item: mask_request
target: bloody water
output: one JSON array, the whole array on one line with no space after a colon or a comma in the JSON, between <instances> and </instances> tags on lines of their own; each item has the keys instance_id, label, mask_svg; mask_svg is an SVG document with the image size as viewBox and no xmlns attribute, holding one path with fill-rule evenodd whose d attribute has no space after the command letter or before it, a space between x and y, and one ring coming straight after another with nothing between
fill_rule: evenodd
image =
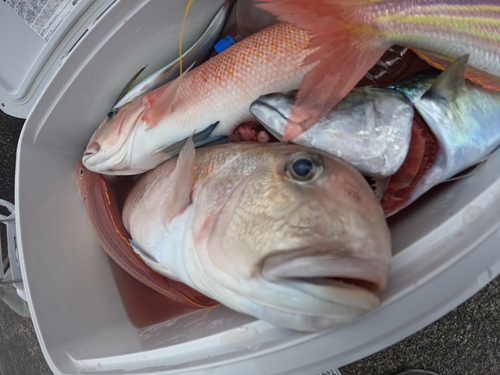
<instances>
[{"instance_id":1,"label":"bloody water","mask_svg":"<svg viewBox=\"0 0 500 375\"><path fill-rule=\"evenodd\" d=\"M127 315L132 325L138 329L147 327L196 311L197 309L189 308L172 300L140 282L131 276L113 261L108 257L112 272Z\"/></svg>"}]
</instances>

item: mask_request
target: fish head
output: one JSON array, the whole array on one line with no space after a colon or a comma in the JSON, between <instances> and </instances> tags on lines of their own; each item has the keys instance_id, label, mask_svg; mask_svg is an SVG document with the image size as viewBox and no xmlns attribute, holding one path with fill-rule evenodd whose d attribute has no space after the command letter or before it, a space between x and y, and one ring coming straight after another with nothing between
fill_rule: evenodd
<instances>
[{"instance_id":1,"label":"fish head","mask_svg":"<svg viewBox=\"0 0 500 375\"><path fill-rule=\"evenodd\" d=\"M257 146L258 152L241 156L232 168L226 166L220 176L204 183L204 191L196 198L198 207L195 216L194 236L197 250L207 279L219 281L210 285L212 296L238 311L245 312L281 326L303 331L319 331L344 325L379 306L379 298L376 293L386 286L391 257L391 238L382 208L367 182L359 172L341 160L315 150L295 145L274 144ZM213 211L214 202L224 202L222 209ZM233 176L245 176L237 181ZM205 216L201 211L212 212Z\"/></svg>"},{"instance_id":2,"label":"fish head","mask_svg":"<svg viewBox=\"0 0 500 375\"><path fill-rule=\"evenodd\" d=\"M108 113L90 140L87 146L82 159L84 165L90 170L98 173L111 174L119 174L122 169L128 169L132 175L134 171L129 170L131 154L130 149L133 142L133 137L139 121L147 106L143 103L144 99L140 99L126 104Z\"/></svg>"},{"instance_id":3,"label":"fish head","mask_svg":"<svg viewBox=\"0 0 500 375\"><path fill-rule=\"evenodd\" d=\"M251 104L250 111L269 132L278 139L282 138L285 131L285 128L298 90L292 90L292 91L280 93L273 93L261 96Z\"/></svg>"},{"instance_id":4,"label":"fish head","mask_svg":"<svg viewBox=\"0 0 500 375\"><path fill-rule=\"evenodd\" d=\"M411 127L414 114L414 109L411 103L402 93L392 90L365 87L353 89L341 102L319 121L306 131L294 139L293 143L320 149L343 159L367 176L376 177L382 177L394 174L402 165L407 153L411 135ZM281 139L284 134L296 96L296 91L281 93L274 93L262 96L252 103L250 111L276 138Z\"/></svg>"}]
</instances>

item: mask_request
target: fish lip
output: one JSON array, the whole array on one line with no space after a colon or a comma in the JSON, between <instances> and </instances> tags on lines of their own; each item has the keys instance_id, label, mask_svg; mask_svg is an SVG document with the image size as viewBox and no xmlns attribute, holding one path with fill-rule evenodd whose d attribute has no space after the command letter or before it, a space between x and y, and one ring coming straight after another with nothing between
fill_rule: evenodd
<instances>
[{"instance_id":1,"label":"fish lip","mask_svg":"<svg viewBox=\"0 0 500 375\"><path fill-rule=\"evenodd\" d=\"M129 172L119 174L129 174L142 173L145 171L139 170L134 170L130 169L132 155L131 151L138 127L136 123L130 130L127 135L118 151L109 156L106 155L101 152L101 146L96 152L88 153L87 151L91 144L87 147L82 158L82 161L85 167L96 172L106 174L107 172L114 173L125 171ZM104 171L96 170L105 165L122 150L122 154L125 148L128 152L128 160L122 160L119 164L116 168L106 168ZM139 112L134 121L135 124L143 114L145 110L144 108L137 112ZM120 164L126 164L120 168Z\"/></svg>"},{"instance_id":2,"label":"fish lip","mask_svg":"<svg viewBox=\"0 0 500 375\"><path fill-rule=\"evenodd\" d=\"M255 109L256 106L262 106L268 109L282 117L284 120L288 120L287 119L288 114L286 114L282 113L278 107L273 105L269 104L264 100L265 96L264 97L260 97L253 102L250 107L250 111L253 115L253 113L252 109Z\"/></svg>"},{"instance_id":3,"label":"fish lip","mask_svg":"<svg viewBox=\"0 0 500 375\"><path fill-rule=\"evenodd\" d=\"M302 250L272 255L266 258L262 263L261 274L264 279L271 282L280 282L293 280L308 283L355 289L361 289L373 293L380 291L387 285L390 264L382 261L362 258L339 254L333 251L307 251Z\"/></svg>"},{"instance_id":4,"label":"fish lip","mask_svg":"<svg viewBox=\"0 0 500 375\"><path fill-rule=\"evenodd\" d=\"M273 106L260 98L252 103L249 109L250 113L263 125L265 129L273 135L276 139L281 139L282 135L279 130L283 128L288 121L286 115L282 113L279 109ZM274 117L274 121L266 121L266 117ZM266 110L269 110L271 114L265 114ZM272 125L276 123L276 128Z\"/></svg>"},{"instance_id":5,"label":"fish lip","mask_svg":"<svg viewBox=\"0 0 500 375\"><path fill-rule=\"evenodd\" d=\"M88 168L89 166L91 167L97 164L99 163L92 163L93 156L97 155L94 153L89 153L85 152L82 158L82 161L85 167ZM90 162L89 160L90 158Z\"/></svg>"}]
</instances>

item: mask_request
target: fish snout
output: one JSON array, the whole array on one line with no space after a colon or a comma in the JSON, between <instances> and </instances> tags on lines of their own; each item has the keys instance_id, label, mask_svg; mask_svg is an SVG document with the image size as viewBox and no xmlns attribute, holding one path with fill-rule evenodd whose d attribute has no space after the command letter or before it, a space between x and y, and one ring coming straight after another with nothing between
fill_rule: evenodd
<instances>
[{"instance_id":1,"label":"fish snout","mask_svg":"<svg viewBox=\"0 0 500 375\"><path fill-rule=\"evenodd\" d=\"M101 149L100 145L96 142L91 142L87 147L82 158L82 161L85 167L92 170L93 167L101 162L101 160L97 160L102 158L103 157L98 157L100 149ZM99 171L95 170L93 171L97 172Z\"/></svg>"},{"instance_id":2,"label":"fish snout","mask_svg":"<svg viewBox=\"0 0 500 375\"><path fill-rule=\"evenodd\" d=\"M266 96L262 96L253 102L250 107L250 111L265 128L274 136L280 140L284 132L287 121L291 108L293 102L279 102Z\"/></svg>"},{"instance_id":3,"label":"fish snout","mask_svg":"<svg viewBox=\"0 0 500 375\"><path fill-rule=\"evenodd\" d=\"M87 146L87 147L84 153L84 157L88 157L87 158L96 154L100 151L100 145L96 142L94 142Z\"/></svg>"},{"instance_id":4,"label":"fish snout","mask_svg":"<svg viewBox=\"0 0 500 375\"><path fill-rule=\"evenodd\" d=\"M264 262L261 269L262 277L268 281L273 282L287 281L292 280L325 286L340 287L349 287L360 288L368 291L374 293L384 289L386 285L390 268L390 264L379 260L372 260L350 257L337 256L326 254L319 255L309 254L284 254L269 256Z\"/></svg>"}]
</instances>

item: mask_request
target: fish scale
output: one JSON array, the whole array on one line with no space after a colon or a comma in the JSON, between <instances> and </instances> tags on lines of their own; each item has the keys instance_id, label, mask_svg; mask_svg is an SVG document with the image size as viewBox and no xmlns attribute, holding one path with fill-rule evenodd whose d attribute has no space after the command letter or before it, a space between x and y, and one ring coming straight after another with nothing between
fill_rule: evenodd
<instances>
[{"instance_id":1,"label":"fish scale","mask_svg":"<svg viewBox=\"0 0 500 375\"><path fill-rule=\"evenodd\" d=\"M306 48L311 37L305 32L285 23L278 23L239 42L181 77L179 88L171 85L178 85L180 81L173 81L118 109L117 113L111 120L106 119L90 141L83 162L92 171L110 174L130 174L143 172L153 168L176 155L169 146L174 145L195 133L201 132L212 124L219 123L210 136L221 136L228 135L241 123L252 119L249 109L251 103L261 95L272 92L290 90L298 87L303 77L313 66L303 66L303 60L313 51Z\"/></svg>"},{"instance_id":2,"label":"fish scale","mask_svg":"<svg viewBox=\"0 0 500 375\"><path fill-rule=\"evenodd\" d=\"M301 67L302 60L309 54L304 49L307 45L309 38L307 34L287 24L279 24L241 42L208 61L182 78L181 87L177 93L173 106L172 113L157 122L155 127L173 124L188 124L191 129L193 121L204 128L214 121L221 121L212 135L227 134L228 130L249 117L248 107L251 102L264 92L274 92L275 88L285 86L296 87L309 68ZM169 84L160 90L165 92ZM189 136L188 132L178 138Z\"/></svg>"}]
</instances>

